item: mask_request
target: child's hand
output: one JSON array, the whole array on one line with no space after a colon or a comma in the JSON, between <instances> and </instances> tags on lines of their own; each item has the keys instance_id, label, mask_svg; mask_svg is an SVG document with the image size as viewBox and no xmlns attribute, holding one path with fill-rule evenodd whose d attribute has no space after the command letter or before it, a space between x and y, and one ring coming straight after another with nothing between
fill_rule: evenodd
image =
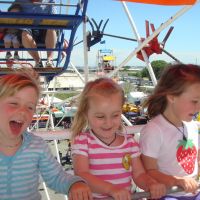
<instances>
[{"instance_id":1,"label":"child's hand","mask_svg":"<svg viewBox=\"0 0 200 200\"><path fill-rule=\"evenodd\" d=\"M69 200L92 200L92 194L90 189L88 185L87 185L83 182L76 182L78 183L74 183L71 187L69 193Z\"/></svg>"},{"instance_id":2,"label":"child's hand","mask_svg":"<svg viewBox=\"0 0 200 200\"><path fill-rule=\"evenodd\" d=\"M131 200L131 195L129 191L125 189L123 189L116 187L112 187L112 189L110 191L109 195L113 197L114 200Z\"/></svg>"},{"instance_id":3,"label":"child's hand","mask_svg":"<svg viewBox=\"0 0 200 200\"><path fill-rule=\"evenodd\" d=\"M150 185L149 186L149 191L151 195L151 199L159 199L163 196L166 195L166 188L164 184L158 183L154 183Z\"/></svg>"},{"instance_id":4,"label":"child's hand","mask_svg":"<svg viewBox=\"0 0 200 200\"><path fill-rule=\"evenodd\" d=\"M186 177L181 177L177 178L176 176L176 180L175 185L182 187L186 193L195 193L198 188L198 184L196 180L194 178Z\"/></svg>"}]
</instances>

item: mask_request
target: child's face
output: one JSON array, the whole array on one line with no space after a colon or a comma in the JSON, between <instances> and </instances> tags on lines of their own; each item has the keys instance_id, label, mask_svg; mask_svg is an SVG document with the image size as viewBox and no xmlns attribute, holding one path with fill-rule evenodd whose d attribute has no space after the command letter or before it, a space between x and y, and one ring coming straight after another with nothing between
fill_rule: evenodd
<instances>
[{"instance_id":1,"label":"child's face","mask_svg":"<svg viewBox=\"0 0 200 200\"><path fill-rule=\"evenodd\" d=\"M38 98L37 92L36 91L33 87L27 86L14 94L13 96L6 97L0 99L0 117L1 121L0 126L0 138L3 138L7 140L13 140L21 136L23 132L27 129L32 120L33 114L34 114Z\"/></svg>"},{"instance_id":2,"label":"child's face","mask_svg":"<svg viewBox=\"0 0 200 200\"><path fill-rule=\"evenodd\" d=\"M106 96L96 95L89 100L89 107L87 115L89 124L94 133L102 139L108 139L112 137L119 128L121 124L122 103L122 99L121 95L119 93Z\"/></svg>"},{"instance_id":3,"label":"child's face","mask_svg":"<svg viewBox=\"0 0 200 200\"><path fill-rule=\"evenodd\" d=\"M173 97L171 104L171 106L174 116L176 116L177 119L181 121L191 121L193 117L196 112L200 111L200 83L196 83L198 84L193 84L187 87L187 89L181 95L177 97Z\"/></svg>"}]
</instances>

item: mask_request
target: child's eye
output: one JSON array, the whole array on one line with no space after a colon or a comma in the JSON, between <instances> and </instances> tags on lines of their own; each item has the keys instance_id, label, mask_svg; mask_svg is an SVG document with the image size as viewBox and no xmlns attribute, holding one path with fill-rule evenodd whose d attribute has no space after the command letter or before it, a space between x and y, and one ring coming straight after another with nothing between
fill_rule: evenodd
<instances>
[{"instance_id":1,"label":"child's eye","mask_svg":"<svg viewBox=\"0 0 200 200\"><path fill-rule=\"evenodd\" d=\"M35 109L32 107L28 107L28 109L32 111L33 110Z\"/></svg>"},{"instance_id":2,"label":"child's eye","mask_svg":"<svg viewBox=\"0 0 200 200\"><path fill-rule=\"evenodd\" d=\"M96 116L96 118L101 119L104 117L102 116Z\"/></svg>"},{"instance_id":3,"label":"child's eye","mask_svg":"<svg viewBox=\"0 0 200 200\"><path fill-rule=\"evenodd\" d=\"M197 100L193 100L192 102L193 104L197 104L199 102Z\"/></svg>"},{"instance_id":4,"label":"child's eye","mask_svg":"<svg viewBox=\"0 0 200 200\"><path fill-rule=\"evenodd\" d=\"M116 114L114 114L113 117L118 117L122 115L118 113Z\"/></svg>"},{"instance_id":5,"label":"child's eye","mask_svg":"<svg viewBox=\"0 0 200 200\"><path fill-rule=\"evenodd\" d=\"M14 105L13 106L17 105L17 102L10 102L10 105Z\"/></svg>"},{"instance_id":6,"label":"child's eye","mask_svg":"<svg viewBox=\"0 0 200 200\"><path fill-rule=\"evenodd\" d=\"M35 111L35 106L31 105L26 107L29 109L27 110L34 111Z\"/></svg>"}]
</instances>

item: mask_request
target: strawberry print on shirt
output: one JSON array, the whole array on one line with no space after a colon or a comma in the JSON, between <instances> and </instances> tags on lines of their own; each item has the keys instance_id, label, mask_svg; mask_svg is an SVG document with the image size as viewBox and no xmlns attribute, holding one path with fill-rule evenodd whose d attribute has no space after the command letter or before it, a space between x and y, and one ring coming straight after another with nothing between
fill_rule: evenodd
<instances>
[{"instance_id":1,"label":"strawberry print on shirt","mask_svg":"<svg viewBox=\"0 0 200 200\"><path fill-rule=\"evenodd\" d=\"M177 147L177 151L176 156L177 160L187 174L192 174L194 170L195 166L195 162L197 158L197 150L191 139L187 140L179 140L179 143Z\"/></svg>"}]
</instances>

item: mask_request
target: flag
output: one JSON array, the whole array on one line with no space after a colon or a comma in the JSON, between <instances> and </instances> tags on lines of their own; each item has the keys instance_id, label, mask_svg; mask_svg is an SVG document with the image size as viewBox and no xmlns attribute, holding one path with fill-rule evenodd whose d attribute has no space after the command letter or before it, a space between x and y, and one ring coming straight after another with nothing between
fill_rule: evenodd
<instances>
[{"instance_id":1,"label":"flag","mask_svg":"<svg viewBox=\"0 0 200 200\"><path fill-rule=\"evenodd\" d=\"M104 40L99 43L101 44L105 44L107 42Z\"/></svg>"},{"instance_id":2,"label":"flag","mask_svg":"<svg viewBox=\"0 0 200 200\"><path fill-rule=\"evenodd\" d=\"M142 3L151 4L166 5L170 6L171 5L192 5L197 1L195 0L116 0L119 1L124 1L131 2Z\"/></svg>"}]
</instances>

